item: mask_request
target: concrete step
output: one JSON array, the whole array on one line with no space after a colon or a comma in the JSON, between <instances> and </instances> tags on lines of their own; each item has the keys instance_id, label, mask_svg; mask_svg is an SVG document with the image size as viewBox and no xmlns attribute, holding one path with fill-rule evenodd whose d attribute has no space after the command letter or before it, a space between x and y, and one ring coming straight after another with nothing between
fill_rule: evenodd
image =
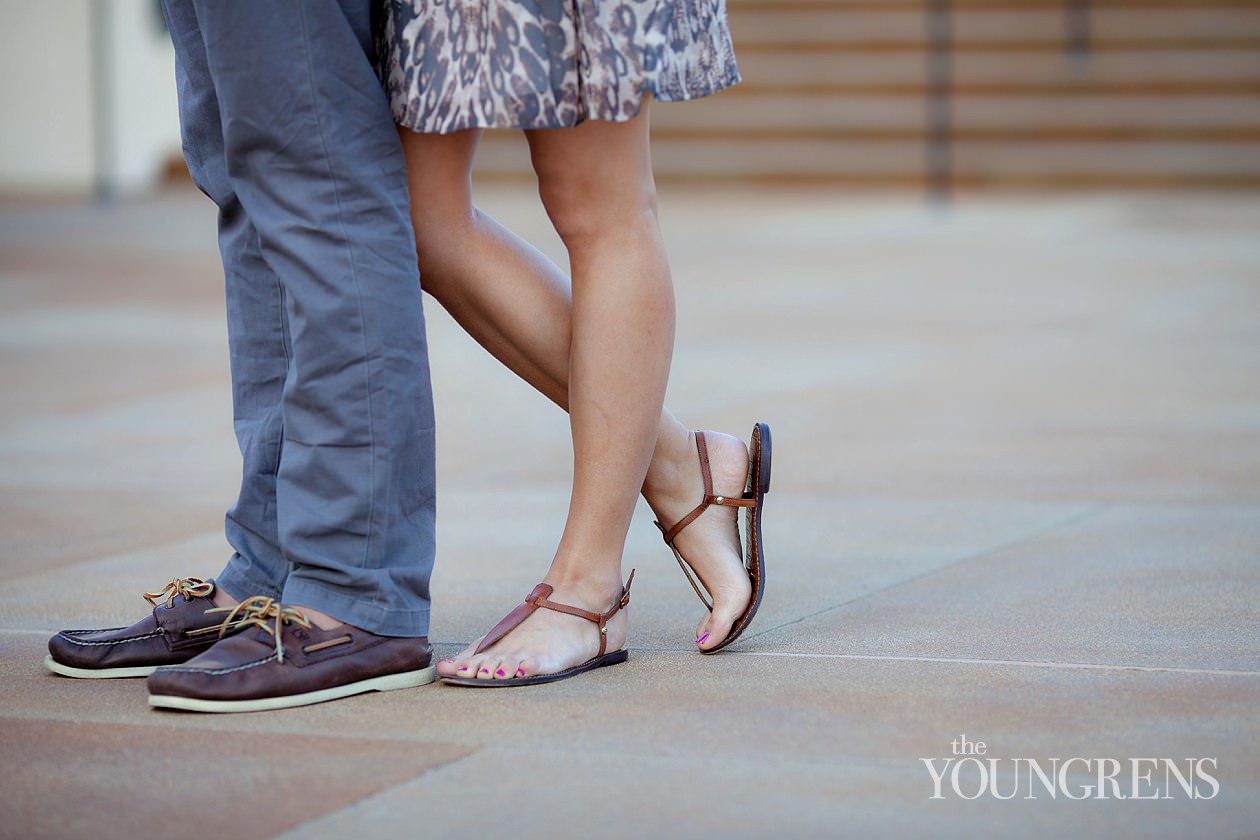
<instances>
[{"instance_id":1,"label":"concrete step","mask_svg":"<svg viewBox=\"0 0 1260 840\"><path fill-rule=\"evenodd\" d=\"M955 89L997 85L1042 90L1074 85L1086 90L1129 85L1133 87L1215 85L1248 87L1260 81L1260 52L1249 50L1114 50L1092 54L1086 62L1077 61L1062 52L961 52L952 58ZM922 85L928 71L926 53L906 54L891 52L843 52L821 59L814 53L749 51L736 53L745 82L742 88L809 89L830 91L886 88L892 86Z\"/></svg>"},{"instance_id":2,"label":"concrete step","mask_svg":"<svg viewBox=\"0 0 1260 840\"><path fill-rule=\"evenodd\" d=\"M1260 126L1260 96L1203 96L1180 99L1173 105L1163 96L1128 96L1086 97L1058 95L1034 97L981 96L958 96L953 99L954 124L961 130L972 128L1041 128L1050 133L1058 128L1198 128L1203 129Z\"/></svg>"},{"instance_id":3,"label":"concrete step","mask_svg":"<svg viewBox=\"0 0 1260 840\"><path fill-rule=\"evenodd\" d=\"M927 11L931 5L930 0L726 0L727 9L733 14L749 11L791 12L840 11L851 13L879 13L891 11ZM1146 11L1174 10L1209 7L1224 10L1260 10L1260 0L1087 0L1091 11L1141 10ZM1063 11L1066 0L949 0L955 12L986 11L1015 11L1036 10Z\"/></svg>"},{"instance_id":4,"label":"concrete step","mask_svg":"<svg viewBox=\"0 0 1260 840\"><path fill-rule=\"evenodd\" d=\"M1035 131L1133 129L1212 130L1230 128L1260 129L1260 95L1230 96L1198 96L1178 99L1173 108L1165 96L984 96L953 96L953 122L959 132L974 129ZM751 93L737 93L737 88L712 97L684 103L658 103L653 109L653 122L658 130L737 133L828 132L898 129L922 130L926 123L926 105L922 96L869 96Z\"/></svg>"},{"instance_id":5,"label":"concrete step","mask_svg":"<svg viewBox=\"0 0 1260 840\"><path fill-rule=\"evenodd\" d=\"M792 138L770 141L734 136L717 139L659 136L653 140L653 165L658 177L724 177L733 172L752 173L768 177L806 178L816 174L850 174L861 171L884 178L910 174L917 177L922 173L923 145L911 139L875 142L839 142L830 139ZM490 177L532 177L526 144L520 132L486 132L478 149L476 170L479 175Z\"/></svg>"},{"instance_id":6,"label":"concrete step","mask_svg":"<svg viewBox=\"0 0 1260 840\"><path fill-rule=\"evenodd\" d=\"M1063 180L1075 184L1088 179L1113 184L1190 184L1260 188L1260 158L1249 145L1229 143L1135 142L997 142L961 141L952 146L956 182L966 184ZM867 142L859 140L833 141L806 138L769 141L734 137L720 140L665 137L653 140L653 165L660 178L726 178L734 172L777 180L870 182L891 184L923 180L926 169L924 143L908 139ZM478 152L477 173L482 177L530 177L527 149L521 135L510 132L488 132Z\"/></svg>"},{"instance_id":7,"label":"concrete step","mask_svg":"<svg viewBox=\"0 0 1260 840\"><path fill-rule=\"evenodd\" d=\"M733 10L729 18L737 51L789 47L799 49L817 48L916 49L928 41L928 17L921 8L895 7L887 11L852 12L826 8L815 11L790 6L787 10L753 8ZM1101 8L1089 16L1091 39L1098 49L1127 45L1195 45L1246 48L1260 42L1260 8L1232 8L1225 6L1208 5L1166 9ZM1033 7L1028 9L964 10L953 14L953 41L959 49L1025 48L1051 48L1069 39L1069 16L1059 9Z\"/></svg>"},{"instance_id":8,"label":"concrete step","mask_svg":"<svg viewBox=\"0 0 1260 840\"><path fill-rule=\"evenodd\" d=\"M952 0L951 179L961 186L1191 186L1260 188L1260 0L1090 0L1087 53L1069 51L1073 31L1065 0ZM928 140L928 0L727 0L744 84L715 97L678 105L660 103L653 111L654 161L659 178L730 178L919 185L925 183ZM482 144L478 167L480 177L521 177L530 172L522 139L491 132Z\"/></svg>"},{"instance_id":9,"label":"concrete step","mask_svg":"<svg viewBox=\"0 0 1260 840\"><path fill-rule=\"evenodd\" d=\"M1055 142L982 143L963 141L953 148L955 170L959 179L1000 179L1022 177L1034 172L1047 177L1058 175L1090 175L1117 178L1155 179L1159 177L1219 179L1223 183L1236 176L1260 185L1260 158L1250 146L1222 143L1114 142L1095 143Z\"/></svg>"}]
</instances>

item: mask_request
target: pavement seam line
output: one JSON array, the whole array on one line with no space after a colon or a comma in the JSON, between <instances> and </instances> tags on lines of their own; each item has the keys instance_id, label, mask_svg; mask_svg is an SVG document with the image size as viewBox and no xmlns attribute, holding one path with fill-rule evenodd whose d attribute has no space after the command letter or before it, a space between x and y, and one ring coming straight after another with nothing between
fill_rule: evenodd
<instances>
[{"instance_id":1,"label":"pavement seam line","mask_svg":"<svg viewBox=\"0 0 1260 840\"><path fill-rule=\"evenodd\" d=\"M911 662L941 664L966 664L1016 666L1070 670L1134 671L1204 675L1241 676L1260 676L1260 670L1187 668L1173 666L1097 663L1063 662L1035 660L999 659L968 657L942 657L884 654L844 654L783 652L767 651L731 651L735 655L794 658L811 658Z\"/></svg>"},{"instance_id":2,"label":"pavement seam line","mask_svg":"<svg viewBox=\"0 0 1260 840\"><path fill-rule=\"evenodd\" d=\"M795 625L908 584L913 583L1032 540L1035 540L1094 517L1110 508L1111 504L1097 504L1062 520L1037 528L1020 536L955 559L944 564L871 591L860 594L839 603L789 621L743 636L745 640L753 639L783 628Z\"/></svg>"},{"instance_id":3,"label":"pavement seam line","mask_svg":"<svg viewBox=\"0 0 1260 840\"><path fill-rule=\"evenodd\" d=\"M731 655L767 657L833 659L874 661L915 662L934 664L965 664L1034 667L1071 670L1108 670L1158 672L1185 674L1235 676L1260 676L1260 670L1194 668L1171 666L1103 663L1062 662L1038 660L998 659L975 657L946 657L887 654L825 653L778 651L741 651L734 650L726 652ZM628 647L632 653L677 653L688 654L694 652L689 648L655 647ZM44 635L50 631L0 628L0 634Z\"/></svg>"}]
</instances>

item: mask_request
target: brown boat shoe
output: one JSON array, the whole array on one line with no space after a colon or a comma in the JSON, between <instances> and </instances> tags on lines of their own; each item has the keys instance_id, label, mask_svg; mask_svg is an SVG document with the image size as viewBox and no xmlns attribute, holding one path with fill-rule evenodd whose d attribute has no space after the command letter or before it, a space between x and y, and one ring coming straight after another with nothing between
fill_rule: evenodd
<instances>
[{"instance_id":1,"label":"brown boat shoe","mask_svg":"<svg viewBox=\"0 0 1260 840\"><path fill-rule=\"evenodd\" d=\"M150 615L128 627L90 630L63 630L48 640L49 655L43 660L47 669L62 676L78 678L116 678L149 676L158 666L182 663L207 650L220 639L224 622L221 616L208 612L213 606L214 581L195 578L177 578L168 583L160 592L144 594L144 599L154 606Z\"/></svg>"},{"instance_id":2,"label":"brown boat shoe","mask_svg":"<svg viewBox=\"0 0 1260 840\"><path fill-rule=\"evenodd\" d=\"M346 624L327 631L314 625L301 610L261 596L246 600L230 611L224 623L239 630L184 664L159 668L148 679L151 707L206 712L246 712L301 706L373 691L384 691L412 687L432 682L435 676L430 645L425 637L383 637Z\"/></svg>"}]
</instances>

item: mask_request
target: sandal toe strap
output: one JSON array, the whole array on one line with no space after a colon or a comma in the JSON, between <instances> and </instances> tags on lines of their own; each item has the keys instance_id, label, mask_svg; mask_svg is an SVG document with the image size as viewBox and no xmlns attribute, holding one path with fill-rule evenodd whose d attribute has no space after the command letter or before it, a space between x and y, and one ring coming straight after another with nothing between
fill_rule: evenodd
<instances>
[{"instance_id":1,"label":"sandal toe strap","mask_svg":"<svg viewBox=\"0 0 1260 840\"><path fill-rule=\"evenodd\" d=\"M474 653L479 654L499 641L519 625L537 609L536 600L550 594L554 589L546 583L539 583L523 603L514 609L488 632Z\"/></svg>"},{"instance_id":2,"label":"sandal toe strap","mask_svg":"<svg viewBox=\"0 0 1260 840\"><path fill-rule=\"evenodd\" d=\"M616 613L628 605L630 598L630 589L635 573L633 569L620 595L607 612L598 613L547 599L554 590L549 584L541 583L536 586L522 604L517 607L489 631L475 651L478 655L502 639L539 608L547 609L585 619L597 625L600 632L600 646L598 656L603 656L606 651L607 639L607 623Z\"/></svg>"}]
</instances>

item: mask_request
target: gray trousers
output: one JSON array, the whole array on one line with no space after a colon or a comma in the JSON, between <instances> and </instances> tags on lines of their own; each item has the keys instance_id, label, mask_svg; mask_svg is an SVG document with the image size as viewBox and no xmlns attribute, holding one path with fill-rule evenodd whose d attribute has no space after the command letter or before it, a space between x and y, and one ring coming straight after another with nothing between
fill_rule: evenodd
<instances>
[{"instance_id":1,"label":"gray trousers","mask_svg":"<svg viewBox=\"0 0 1260 840\"><path fill-rule=\"evenodd\" d=\"M433 408L417 265L401 146L371 61L371 0L164 0L175 49L184 152L194 181L219 207L219 241L225 276L235 429L244 463L239 498L227 514L226 535L235 553L218 579L226 591L240 598L260 594L311 607L374 633L399 636L427 635L434 546Z\"/></svg>"}]
</instances>

